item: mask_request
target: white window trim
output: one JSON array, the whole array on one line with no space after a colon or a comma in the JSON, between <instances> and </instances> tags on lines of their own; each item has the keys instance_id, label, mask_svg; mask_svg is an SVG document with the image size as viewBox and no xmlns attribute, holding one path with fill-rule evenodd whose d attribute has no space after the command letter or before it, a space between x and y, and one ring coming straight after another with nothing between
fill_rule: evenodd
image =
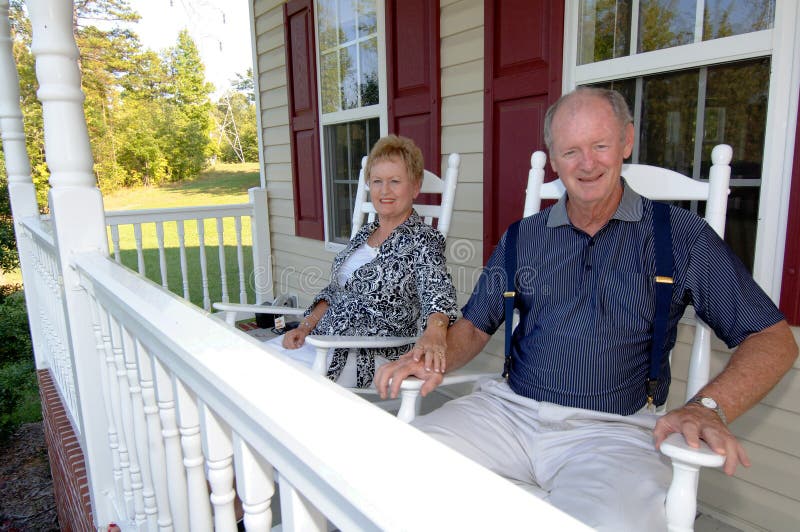
<instances>
[{"instance_id":1,"label":"white window trim","mask_svg":"<svg viewBox=\"0 0 800 532\"><path fill-rule=\"evenodd\" d=\"M771 56L771 70L759 209L753 271L755 280L775 302L779 301L783 268L798 109L798 93L800 87L800 7L795 0L776 0L774 29L761 31L619 58L577 67L578 18L578 2L565 1L562 92L566 93L580 84L593 83L615 79L649 75L653 73L699 67L720 62Z\"/></svg>"},{"instance_id":2,"label":"white window trim","mask_svg":"<svg viewBox=\"0 0 800 532\"><path fill-rule=\"evenodd\" d=\"M330 241L328 237L330 225L328 203L329 203L325 161L324 136L324 126L370 118L374 118L376 109L380 125L380 136L385 136L388 132L388 104L386 53L385 7L384 0L375 0L376 6L379 91L379 104L351 110L340 111L323 115L322 106L321 64L319 50L319 39L317 18L319 11L318 1L315 0L314 20L317 86L317 93L319 116L319 136L320 144L319 149L321 170L324 225L324 250L337 253L345 248L344 244Z\"/></svg>"}]
</instances>

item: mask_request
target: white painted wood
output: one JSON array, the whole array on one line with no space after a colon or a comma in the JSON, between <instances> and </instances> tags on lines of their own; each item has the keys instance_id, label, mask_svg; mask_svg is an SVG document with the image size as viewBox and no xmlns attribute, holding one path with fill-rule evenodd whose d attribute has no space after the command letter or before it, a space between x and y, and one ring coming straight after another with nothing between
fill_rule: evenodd
<instances>
[{"instance_id":1,"label":"white painted wood","mask_svg":"<svg viewBox=\"0 0 800 532\"><path fill-rule=\"evenodd\" d=\"M150 470L150 480L153 489L152 498L152 503L146 498L146 506L145 510L148 516L148 524L153 528L164 531L172 529L173 523L169 505L162 502L169 500L169 496L164 444L162 438L162 426L158 413L152 364L153 359L144 346L137 341L137 352L140 383L143 406L143 414L146 426L145 431L146 450L141 451L141 456L146 457ZM152 516L153 506L155 506L156 527L152 527Z\"/></svg>"},{"instance_id":2,"label":"white painted wood","mask_svg":"<svg viewBox=\"0 0 800 532\"><path fill-rule=\"evenodd\" d=\"M186 476L177 422L176 407L170 374L168 369L158 356L151 356L151 363L155 378L157 401L162 430L163 444L165 453L166 473L169 496L168 501L170 510L174 523L175 530L189 530L189 512ZM158 504L164 505L165 501L161 499Z\"/></svg>"},{"instance_id":3,"label":"white painted wood","mask_svg":"<svg viewBox=\"0 0 800 532\"><path fill-rule=\"evenodd\" d=\"M49 201L57 250L58 280L63 289L62 313L66 315L63 340L69 345L65 353L96 353L96 345L92 330L90 306L86 293L78 289L79 280L76 272L66 267L75 250L94 249L107 257L108 249L101 196L95 185L92 158L83 106L77 48L72 27L72 2L68 0L31 0L26 2L32 30L31 50L35 58L38 85L37 96L41 102L46 160L50 173L50 190ZM107 495L114 490L113 468L111 454L106 442L106 425L104 416L95 414L94 405L101 404L103 394L95 381L102 370L102 361L98 356L74 357L70 368L78 400L81 444L86 455L86 467L93 480L89 490L95 523L110 522L114 513Z\"/></svg>"},{"instance_id":4,"label":"white painted wood","mask_svg":"<svg viewBox=\"0 0 800 532\"><path fill-rule=\"evenodd\" d=\"M140 527L144 526L146 519L145 502L147 490L147 497L152 497L152 487L149 483L149 471L141 465L140 453L146 452L145 441L144 415L138 379L138 372L135 348L135 341L121 325L118 321L114 319L120 338L120 343L123 360L122 374L118 371L122 394L121 399L123 407L123 418L129 456L131 476L131 485L134 507L134 522Z\"/></svg>"},{"instance_id":5,"label":"white painted wood","mask_svg":"<svg viewBox=\"0 0 800 532\"><path fill-rule=\"evenodd\" d=\"M208 275L208 270L205 243L205 225L204 220L198 218L196 221L196 226L198 234L198 245L201 270L201 282L203 297L203 309L210 309L211 302L210 301Z\"/></svg>"},{"instance_id":6,"label":"white painted wood","mask_svg":"<svg viewBox=\"0 0 800 532\"><path fill-rule=\"evenodd\" d=\"M253 255L253 280L255 292L255 303L261 303L274 300L274 291L272 274L272 249L270 229L270 220L267 190L263 188L252 188L248 192L253 211L251 218L252 249Z\"/></svg>"},{"instance_id":7,"label":"white painted wood","mask_svg":"<svg viewBox=\"0 0 800 532\"><path fill-rule=\"evenodd\" d=\"M510 529L522 522L536 522L540 527L568 530L586 529L576 521L323 378L293 364L178 298L94 252L76 253L73 264L82 279L82 286L93 294L103 312L112 315L153 358L156 388L165 439L176 432L171 394L176 393L184 455L167 456L166 468L173 472L173 461L190 471L183 486L191 485L190 496L178 497L170 485L170 501L156 501L172 506L173 496L183 502L190 518L188 528L176 520L175 529L203 529L211 524L207 497L197 497L213 479L203 475L201 438L206 439L210 469L226 471L229 452L225 444L208 445L220 435L198 419L197 401L212 414L225 435L231 433L235 455L237 437L257 456L261 471L248 480L254 481L250 499L252 517L263 525L267 501L271 495L268 463L273 465L298 494L286 489L286 500L301 512L284 516L283 529L291 529L290 522L323 523L326 519L342 530ZM414 513L396 502L412 489L416 496ZM405 450L385 461L385 441ZM237 488L248 481L236 464ZM418 471L432 472L422 483ZM117 374L108 374L106 380L118 380ZM375 464L380 464L381 474L375 475ZM305 515L314 516L308 521L299 521ZM195 513L209 517L195 520ZM507 511L495 511L502 505Z\"/></svg>"},{"instance_id":8,"label":"white painted wood","mask_svg":"<svg viewBox=\"0 0 800 532\"><path fill-rule=\"evenodd\" d=\"M211 489L210 500L213 507L214 530L233 532L237 531L234 504L236 495L233 485L234 478L232 437L228 426L205 404L201 402L199 406L203 453L206 458L206 466L208 482Z\"/></svg>"},{"instance_id":9,"label":"white painted wood","mask_svg":"<svg viewBox=\"0 0 800 532\"><path fill-rule=\"evenodd\" d=\"M272 521L271 501L275 493L275 484L273 468L260 456L238 434L234 433L233 438L234 456L237 490L242 501L245 528L249 531L266 531L271 527Z\"/></svg>"},{"instance_id":10,"label":"white painted wood","mask_svg":"<svg viewBox=\"0 0 800 532\"><path fill-rule=\"evenodd\" d=\"M181 448L183 452L183 464L186 472L187 494L187 500L189 511L189 529L193 531L206 532L213 530L213 524L208 489L205 476L199 416L199 410L196 397L179 376L172 373L172 383L175 400Z\"/></svg>"},{"instance_id":11,"label":"white painted wood","mask_svg":"<svg viewBox=\"0 0 800 532\"><path fill-rule=\"evenodd\" d=\"M179 244L179 256L184 299L190 300L190 294L188 278L188 267L185 240L185 220L178 220L176 223L176 228Z\"/></svg>"},{"instance_id":12,"label":"white painted wood","mask_svg":"<svg viewBox=\"0 0 800 532\"><path fill-rule=\"evenodd\" d=\"M161 282L162 287L168 289L168 281L166 257L164 245L164 231L163 222L156 222L157 245L158 247Z\"/></svg>"},{"instance_id":13,"label":"white painted wood","mask_svg":"<svg viewBox=\"0 0 800 532\"><path fill-rule=\"evenodd\" d=\"M146 277L146 270L143 253L142 232L141 223L134 223L133 226L135 243L137 258L137 271L142 275Z\"/></svg>"},{"instance_id":14,"label":"white painted wood","mask_svg":"<svg viewBox=\"0 0 800 532\"><path fill-rule=\"evenodd\" d=\"M218 255L221 283L221 297L223 302L227 302L230 300L228 292L226 258L224 244L224 235L223 222L221 217L216 217L216 225L218 244Z\"/></svg>"}]
</instances>

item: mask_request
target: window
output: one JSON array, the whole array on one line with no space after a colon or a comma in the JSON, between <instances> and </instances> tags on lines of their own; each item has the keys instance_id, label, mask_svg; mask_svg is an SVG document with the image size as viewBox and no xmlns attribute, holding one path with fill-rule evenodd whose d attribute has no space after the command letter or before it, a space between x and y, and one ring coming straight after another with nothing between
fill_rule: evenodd
<instances>
[{"instance_id":1,"label":"window","mask_svg":"<svg viewBox=\"0 0 800 532\"><path fill-rule=\"evenodd\" d=\"M757 0L746 2L723 0L582 0L574 5L567 3L565 31L573 44L565 55L565 90L578 85L612 86L626 96L635 117L636 138L631 161L669 167L698 179L707 177L712 146L723 142L734 147L726 239L764 288L777 301L779 292L788 202L782 195L790 183L793 145L786 148L783 140L794 130L795 116L786 124L786 111L798 91L797 80L790 82L798 55L797 44L779 48L782 36L793 35L799 18L797 4L789 0ZM698 210L698 205L686 206Z\"/></svg>"},{"instance_id":2,"label":"window","mask_svg":"<svg viewBox=\"0 0 800 532\"><path fill-rule=\"evenodd\" d=\"M386 129L386 108L383 42L383 22L382 3L375 0L318 0L316 9L319 76L320 108L322 131L322 144L326 238L329 243L346 244L350 237L352 211L362 158Z\"/></svg>"}]
</instances>

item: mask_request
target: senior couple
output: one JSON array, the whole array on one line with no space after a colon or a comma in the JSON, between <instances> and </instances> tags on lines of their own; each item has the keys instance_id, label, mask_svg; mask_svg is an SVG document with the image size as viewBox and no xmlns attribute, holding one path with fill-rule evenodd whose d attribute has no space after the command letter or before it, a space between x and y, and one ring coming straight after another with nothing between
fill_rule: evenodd
<instances>
[{"instance_id":1,"label":"senior couple","mask_svg":"<svg viewBox=\"0 0 800 532\"><path fill-rule=\"evenodd\" d=\"M791 367L799 351L786 320L730 249L702 219L678 207L669 207L674 283L667 324L665 352L674 347L678 321L688 304L734 352L726 368L685 405L661 416L646 410L646 386L653 324L655 259L654 255L653 202L631 190L621 175L623 160L631 155L635 136L630 112L621 94L603 89L580 88L561 97L546 113L544 135L552 168L567 190L556 204L520 221L516 243L517 269L535 269L538 283L550 289L517 296L521 319L511 342L512 362L507 380L486 380L475 391L413 421L416 427L504 477L541 487L550 503L600 530L665 530L664 502L672 471L658 448L670 433L681 433L691 446L702 440L725 457L724 471L732 475L738 465L750 466L748 455L726 425L760 401ZM311 360L314 352L303 343L307 334L414 336L420 323L424 331L414 346L387 350L364 350L353 360L337 349L329 354L328 376L347 386L375 386L382 397L397 397L401 381L410 375L424 380L423 396L441 384L445 372L462 367L481 351L504 320L503 283L497 283L495 272L503 272L509 233L503 235L458 320L453 286L445 268L443 236L421 221L411 206L422 185L422 155L410 140L391 136L379 140L369 155L365 173L378 220L363 227L333 262L331 282L313 301L301 326L278 340L294 358ZM665 403L669 385L668 367L652 392L657 406Z\"/></svg>"}]
</instances>

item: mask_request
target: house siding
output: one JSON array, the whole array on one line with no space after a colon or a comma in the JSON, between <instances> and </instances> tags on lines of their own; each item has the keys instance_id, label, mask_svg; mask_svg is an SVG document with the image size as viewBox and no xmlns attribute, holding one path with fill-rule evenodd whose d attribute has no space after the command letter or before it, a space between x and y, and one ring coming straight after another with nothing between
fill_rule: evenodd
<instances>
[{"instance_id":1,"label":"house siding","mask_svg":"<svg viewBox=\"0 0 800 532\"><path fill-rule=\"evenodd\" d=\"M483 160L484 28L482 0L441 0L440 5L441 86L441 138L442 168L451 152L461 153L461 168L454 215L447 247L447 257L460 304L466 302L482 266L483 192ZM731 429L743 443L754 464L750 469L741 468L729 479L720 470L705 471L701 476L699 494L701 509L744 530L794 530L800 513L800 428L800 364L796 363L793 369L762 402L731 425ZM328 282L330 262L335 254L326 250L323 242L295 237L290 155L284 40L282 24L282 0L263 0L256 3L256 32L264 145L263 156L269 200L271 237L273 245L273 267L276 293L292 292L299 295L301 303L307 304L318 289ZM677 345L673 354L673 386L668 405L673 408L683 402L693 328L681 324ZM485 349L484 364L500 367L503 344L502 334L497 333ZM730 357L730 351L721 343L715 340L712 372L720 371ZM800 329L792 328L797 339Z\"/></svg>"}]
</instances>

